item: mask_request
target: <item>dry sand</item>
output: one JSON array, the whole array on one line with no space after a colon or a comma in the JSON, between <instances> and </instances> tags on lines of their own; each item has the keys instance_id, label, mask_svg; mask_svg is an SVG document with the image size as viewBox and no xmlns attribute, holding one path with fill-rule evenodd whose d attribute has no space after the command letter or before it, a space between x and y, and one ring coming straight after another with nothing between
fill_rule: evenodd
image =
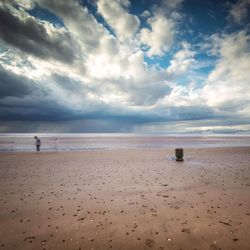
<instances>
[{"instance_id":1,"label":"dry sand","mask_svg":"<svg viewBox=\"0 0 250 250\"><path fill-rule=\"evenodd\" d=\"M229 249L250 249L250 148L232 148L185 149L185 159L184 163L178 163L171 159L174 150L128 150L56 153L0 153L0 249L125 249Z\"/></svg>"}]
</instances>

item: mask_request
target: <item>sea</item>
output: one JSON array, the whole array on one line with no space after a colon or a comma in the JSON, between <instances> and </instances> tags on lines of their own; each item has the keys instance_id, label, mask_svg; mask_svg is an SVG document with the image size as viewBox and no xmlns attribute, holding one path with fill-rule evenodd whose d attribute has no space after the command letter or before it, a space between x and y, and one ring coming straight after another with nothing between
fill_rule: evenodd
<instances>
[{"instance_id":1,"label":"sea","mask_svg":"<svg viewBox=\"0 0 250 250\"><path fill-rule=\"evenodd\" d=\"M34 135L38 136L41 140L42 144L41 147L41 151L48 152L73 151L113 150L116 149L168 149L181 147L182 148L230 147L245 147L250 146L250 135L211 135L177 134L172 135L166 134L144 134L114 133L100 133L96 134L86 133L13 133L0 133L0 152L30 152L35 151L35 144Z\"/></svg>"}]
</instances>

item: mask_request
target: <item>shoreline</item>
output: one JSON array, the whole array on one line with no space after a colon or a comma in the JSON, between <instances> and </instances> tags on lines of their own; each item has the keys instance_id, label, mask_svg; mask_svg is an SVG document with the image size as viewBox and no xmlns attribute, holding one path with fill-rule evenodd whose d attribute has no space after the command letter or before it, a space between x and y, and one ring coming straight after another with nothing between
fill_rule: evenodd
<instances>
[{"instance_id":1,"label":"shoreline","mask_svg":"<svg viewBox=\"0 0 250 250\"><path fill-rule=\"evenodd\" d=\"M68 152L94 151L140 149L148 149L152 150L157 149L164 149L166 150L180 147L183 148L209 148L214 147L218 148L225 147L246 147L250 146L250 137L178 137L154 137L146 136L129 137L128 135L121 137L110 137L106 136L102 137L93 137L89 136L81 137L60 137L56 138L52 137L40 137L42 142L41 151L46 152L63 152L70 151ZM18 137L14 138L6 137L0 137L0 152L31 152L35 151L34 140L32 137Z\"/></svg>"},{"instance_id":2,"label":"shoreline","mask_svg":"<svg viewBox=\"0 0 250 250\"><path fill-rule=\"evenodd\" d=\"M9 154L37 154L41 154L62 153L60 154L67 153L80 153L101 152L105 152L118 151L116 152L125 151L173 151L173 155L176 147L167 147L165 148L110 148L98 149L100 148L95 149L91 149L69 150L43 150L42 147L38 153L35 148L32 152L32 150L20 151L22 150L14 151L15 150L11 151L12 150L6 151L0 151L0 155ZM196 146L190 147L183 147L179 146L179 147L184 149L184 151L189 150L199 150L222 149L242 148L242 149L246 148L246 149L250 148L250 145L236 145L238 146L232 145L224 145L210 146L212 145L202 146L198 145L195 147Z\"/></svg>"},{"instance_id":3,"label":"shoreline","mask_svg":"<svg viewBox=\"0 0 250 250\"><path fill-rule=\"evenodd\" d=\"M0 166L0 242L1 249L47 249L101 249L160 249L178 250L183 249L238 249L245 250L249 248L250 240L248 234L250 226L250 147L228 147L224 148L184 148L184 162L177 162L170 157L174 156L174 149L144 149L68 152L24 152L1 153Z\"/></svg>"}]
</instances>

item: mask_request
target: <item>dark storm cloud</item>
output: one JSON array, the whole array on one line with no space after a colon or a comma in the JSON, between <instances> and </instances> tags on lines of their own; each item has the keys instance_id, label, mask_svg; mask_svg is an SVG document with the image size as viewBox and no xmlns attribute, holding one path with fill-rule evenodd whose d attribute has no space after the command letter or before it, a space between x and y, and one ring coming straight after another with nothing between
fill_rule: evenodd
<instances>
[{"instance_id":1,"label":"dark storm cloud","mask_svg":"<svg viewBox=\"0 0 250 250\"><path fill-rule=\"evenodd\" d=\"M1 104L0 111L1 115L0 116L0 120L17 121L38 121L42 122L49 121L58 121L73 120L76 116L73 114L66 108L57 103L56 101L47 99L43 101L41 100L35 100L31 102L29 101L25 102L16 100L15 105L7 103L5 104ZM34 95L34 99L36 98Z\"/></svg>"},{"instance_id":2,"label":"dark storm cloud","mask_svg":"<svg viewBox=\"0 0 250 250\"><path fill-rule=\"evenodd\" d=\"M52 58L66 63L70 63L74 61L75 57L74 51L72 47L72 41L69 35L64 32L53 32L53 36L49 35L45 27L33 17L27 17L22 19L12 14L9 9L5 8L0 8L0 37L4 42L21 50L25 52L44 59L48 58Z\"/></svg>"},{"instance_id":3,"label":"dark storm cloud","mask_svg":"<svg viewBox=\"0 0 250 250\"><path fill-rule=\"evenodd\" d=\"M43 82L36 81L36 82L24 76L17 75L13 72L7 70L0 66L0 120L25 121L25 120L30 121L34 120L39 121L44 121L49 120L53 121L58 120L65 120L74 118L75 116L70 109L58 103L58 102L49 89L47 89Z\"/></svg>"},{"instance_id":4,"label":"dark storm cloud","mask_svg":"<svg viewBox=\"0 0 250 250\"><path fill-rule=\"evenodd\" d=\"M27 79L24 77L18 76L5 70L5 69L0 66L0 98L8 97L12 96L17 97L24 97L24 96L29 94L33 91L34 87L33 88L31 84L27 84Z\"/></svg>"},{"instance_id":5,"label":"dark storm cloud","mask_svg":"<svg viewBox=\"0 0 250 250\"><path fill-rule=\"evenodd\" d=\"M60 132L67 133L75 133L76 131L79 133L93 133L100 132L104 133L123 132L133 132L133 126L129 122L127 123L117 121L113 121L95 120L97 119L90 120L86 119L84 120L75 120L65 121L53 122L49 122L31 121L33 122L27 121L14 121L16 122L8 121L0 122L0 130L6 133L16 131L14 132L21 133L43 132L60 133Z\"/></svg>"},{"instance_id":6,"label":"dark storm cloud","mask_svg":"<svg viewBox=\"0 0 250 250\"><path fill-rule=\"evenodd\" d=\"M69 97L81 97L82 103L82 108L72 106L62 102L58 96L54 96L53 91L49 90L42 81L33 81L25 77L21 77L13 73L11 73L0 67L0 88L1 92L0 109L0 120L4 121L39 121L43 122L79 120L101 120L119 123L139 124L155 122L163 122L189 120L212 119L217 117L212 110L205 107L170 107L165 109L151 110L145 111L137 110L123 109L106 104L101 102L97 103L87 98L87 92L95 91L89 87L84 86L82 82L64 75L54 73L49 80L55 84L55 86L59 86L67 93Z\"/></svg>"}]
</instances>

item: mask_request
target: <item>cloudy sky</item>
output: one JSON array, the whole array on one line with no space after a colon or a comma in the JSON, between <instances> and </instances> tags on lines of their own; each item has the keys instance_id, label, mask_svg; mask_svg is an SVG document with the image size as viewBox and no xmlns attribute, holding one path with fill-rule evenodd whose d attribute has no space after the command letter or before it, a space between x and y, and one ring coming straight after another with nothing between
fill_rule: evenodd
<instances>
[{"instance_id":1,"label":"cloudy sky","mask_svg":"<svg viewBox=\"0 0 250 250\"><path fill-rule=\"evenodd\" d=\"M1 0L0 5L0 132L123 132L146 133L250 133L250 128L250 0L226 1L206 0L99 0Z\"/></svg>"}]
</instances>

